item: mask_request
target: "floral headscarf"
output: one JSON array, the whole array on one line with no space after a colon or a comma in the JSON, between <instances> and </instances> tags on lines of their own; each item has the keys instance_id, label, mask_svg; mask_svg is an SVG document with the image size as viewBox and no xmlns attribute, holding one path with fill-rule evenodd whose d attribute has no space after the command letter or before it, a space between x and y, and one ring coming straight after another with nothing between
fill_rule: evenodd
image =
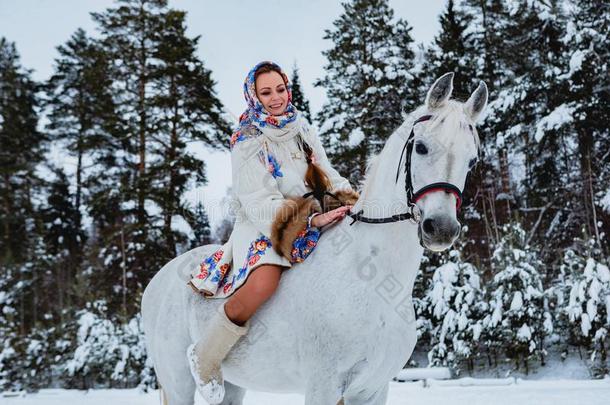
<instances>
[{"instance_id":1,"label":"floral headscarf","mask_svg":"<svg viewBox=\"0 0 610 405\"><path fill-rule=\"evenodd\" d=\"M235 133L231 136L230 144L231 148L237 142L245 138L244 129L254 126L262 133L264 127L282 128L297 119L298 112L292 103L292 86L287 76L281 68L276 63L269 61L264 61L259 63L250 70L244 82L244 95L248 107L242 114L239 119L239 126ZM281 116L274 116L267 111L256 95L255 84L255 73L261 66L266 64L270 64L279 69L287 89L288 96L286 109Z\"/></svg>"}]
</instances>

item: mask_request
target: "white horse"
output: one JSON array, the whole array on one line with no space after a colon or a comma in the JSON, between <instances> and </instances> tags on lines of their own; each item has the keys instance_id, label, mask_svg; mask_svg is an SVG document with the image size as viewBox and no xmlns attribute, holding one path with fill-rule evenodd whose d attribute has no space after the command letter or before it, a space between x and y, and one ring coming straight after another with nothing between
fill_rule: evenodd
<instances>
[{"instance_id":1,"label":"white horse","mask_svg":"<svg viewBox=\"0 0 610 405\"><path fill-rule=\"evenodd\" d=\"M487 89L483 81L466 103L449 100L453 86L453 73L448 73L437 80L428 92L425 104L407 116L405 121L389 138L380 154L369 162L360 198L351 210L354 214L324 231L314 252L303 262L283 274L277 291L253 316L249 333L238 341L222 363L226 391L223 405L240 405L247 390L305 394L305 405L380 405L386 403L389 382L408 361L416 341L415 318L411 298L414 279L425 247L437 251L448 248L458 236L460 227L456 217L456 208L470 167L477 160L478 136L473 124L487 103ZM195 389L185 353L188 345L198 340L218 305L224 304L225 299L205 299L186 285L189 271L207 254L217 249L219 245L205 245L185 253L166 264L149 283L142 298L143 323L148 351L164 394L164 402L170 405L193 405Z\"/></svg>"}]
</instances>

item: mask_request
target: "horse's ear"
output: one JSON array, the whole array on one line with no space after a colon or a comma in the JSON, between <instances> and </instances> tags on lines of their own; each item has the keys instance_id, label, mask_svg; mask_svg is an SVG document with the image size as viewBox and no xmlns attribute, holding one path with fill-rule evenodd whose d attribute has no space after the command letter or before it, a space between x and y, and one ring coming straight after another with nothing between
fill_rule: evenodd
<instances>
[{"instance_id":1,"label":"horse's ear","mask_svg":"<svg viewBox=\"0 0 610 405\"><path fill-rule=\"evenodd\" d=\"M485 108L487 104L488 96L488 90L485 82L481 81L478 87L473 93L465 104L465 109L466 113L470 116L475 123Z\"/></svg>"},{"instance_id":2,"label":"horse's ear","mask_svg":"<svg viewBox=\"0 0 610 405\"><path fill-rule=\"evenodd\" d=\"M454 74L453 72L449 72L437 79L430 89L427 94L426 101L427 106L432 109L437 108L441 106L448 100L451 95L453 88L453 80Z\"/></svg>"}]
</instances>

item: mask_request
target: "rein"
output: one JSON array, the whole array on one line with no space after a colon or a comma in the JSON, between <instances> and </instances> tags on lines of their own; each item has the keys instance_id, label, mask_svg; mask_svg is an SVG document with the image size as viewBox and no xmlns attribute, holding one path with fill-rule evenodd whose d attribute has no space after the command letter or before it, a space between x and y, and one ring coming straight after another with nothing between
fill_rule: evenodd
<instances>
[{"instance_id":1,"label":"rein","mask_svg":"<svg viewBox=\"0 0 610 405\"><path fill-rule=\"evenodd\" d=\"M418 224L421 219L421 214L415 203L427 194L437 191L443 191L454 194L456 198L456 210L460 209L462 202L462 192L458 187L450 183L444 182L437 182L424 186L414 193L413 190L411 168L411 159L414 142L414 128L416 124L431 119L432 115L426 115L417 119L413 124L408 138L402 150L398 164L395 183L399 178L400 167L403 159L403 155L406 156L404 168L405 178L405 190L409 207L409 211L404 213L392 215L393 216L378 218L373 218L362 216L363 210L353 213L347 213L354 220L350 223L350 227L357 221L368 223L377 224L396 222L404 220L413 220L411 221ZM317 196L312 192L308 192L302 196L306 197L313 195L323 204L323 195ZM330 195L344 205L337 196L327 191L322 194Z\"/></svg>"}]
</instances>

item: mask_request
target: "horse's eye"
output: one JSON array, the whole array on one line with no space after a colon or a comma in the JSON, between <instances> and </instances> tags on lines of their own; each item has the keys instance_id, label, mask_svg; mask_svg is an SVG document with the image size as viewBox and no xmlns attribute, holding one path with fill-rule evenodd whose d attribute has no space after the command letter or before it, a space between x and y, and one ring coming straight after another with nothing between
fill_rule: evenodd
<instances>
[{"instance_id":1,"label":"horse's eye","mask_svg":"<svg viewBox=\"0 0 610 405\"><path fill-rule=\"evenodd\" d=\"M423 143L419 142L416 145L415 149L418 154L422 154L423 155L428 153L428 149L427 148Z\"/></svg>"},{"instance_id":2,"label":"horse's eye","mask_svg":"<svg viewBox=\"0 0 610 405\"><path fill-rule=\"evenodd\" d=\"M476 164L477 160L478 159L474 158L470 160L469 165L469 169L473 169L471 168Z\"/></svg>"}]
</instances>

